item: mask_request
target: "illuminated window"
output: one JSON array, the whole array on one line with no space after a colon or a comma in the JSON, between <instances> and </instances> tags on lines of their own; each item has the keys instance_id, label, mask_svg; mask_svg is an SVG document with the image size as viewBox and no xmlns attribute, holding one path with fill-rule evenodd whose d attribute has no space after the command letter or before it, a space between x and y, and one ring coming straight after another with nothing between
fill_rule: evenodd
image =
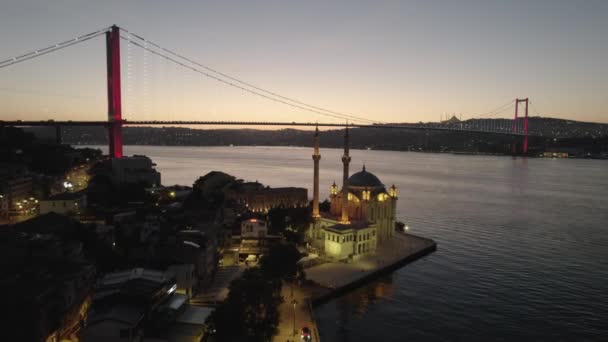
<instances>
[{"instance_id":1,"label":"illuminated window","mask_svg":"<svg viewBox=\"0 0 608 342\"><path fill-rule=\"evenodd\" d=\"M389 189L389 194L391 197L395 197L396 199L397 195L397 190L395 186L396 185L392 185Z\"/></svg>"},{"instance_id":2,"label":"illuminated window","mask_svg":"<svg viewBox=\"0 0 608 342\"><path fill-rule=\"evenodd\" d=\"M338 188L334 181L332 186L330 187L330 191L331 195L337 195L338 191Z\"/></svg>"},{"instance_id":3,"label":"illuminated window","mask_svg":"<svg viewBox=\"0 0 608 342\"><path fill-rule=\"evenodd\" d=\"M371 193L370 191L366 189L367 190L362 191L362 196L363 200L370 200L371 198Z\"/></svg>"}]
</instances>

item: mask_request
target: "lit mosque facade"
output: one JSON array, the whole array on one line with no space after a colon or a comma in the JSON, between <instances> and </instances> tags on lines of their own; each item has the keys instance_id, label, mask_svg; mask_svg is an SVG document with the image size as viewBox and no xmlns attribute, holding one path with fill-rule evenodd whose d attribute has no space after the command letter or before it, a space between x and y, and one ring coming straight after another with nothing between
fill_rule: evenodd
<instances>
[{"instance_id":1,"label":"lit mosque facade","mask_svg":"<svg viewBox=\"0 0 608 342\"><path fill-rule=\"evenodd\" d=\"M392 238L395 231L395 219L397 196L397 190L394 185L387 189L377 176L367 171L364 165L362 170L349 176L349 166L351 159L349 152L349 131L346 127L344 138L343 177L341 190L334 182L330 189L331 208L329 213L320 213L319 208L319 164L321 157L319 153L319 133L317 128L314 138L314 152L313 156L314 166L313 199L313 221L308 232L309 242L327 257L336 260L355 260L365 255L374 254L383 242Z\"/></svg>"}]
</instances>

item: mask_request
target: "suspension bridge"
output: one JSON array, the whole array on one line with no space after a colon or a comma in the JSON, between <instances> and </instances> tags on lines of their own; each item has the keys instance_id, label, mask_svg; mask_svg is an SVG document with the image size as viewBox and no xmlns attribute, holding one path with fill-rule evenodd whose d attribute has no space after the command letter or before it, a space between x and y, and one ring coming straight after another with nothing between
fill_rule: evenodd
<instances>
[{"instance_id":1,"label":"suspension bridge","mask_svg":"<svg viewBox=\"0 0 608 342\"><path fill-rule=\"evenodd\" d=\"M366 118L342 113L309 104L262 88L204 65L153 42L141 36L115 25L8 59L0 61L0 70L62 49L105 35L106 45L107 94L108 110L107 120L55 120L50 118L46 120L0 120L0 128L10 126L20 127L39 126L51 126L56 128L59 136L61 126L103 126L108 129L109 155L113 158L123 157L122 127L127 125L140 126L174 126L178 125L197 126L282 126L302 127L304 126L373 128L378 129L402 129L473 132L513 136L513 153L520 145L522 153L527 154L529 133L528 114L529 98L513 100L491 111L465 121L409 124L384 123ZM123 116L121 82L121 40L144 50L180 67L252 95L290 107L331 118L345 121L345 123L311 122L239 121L177 120L129 120ZM496 121L486 119L510 109L514 106L514 119ZM524 106L522 116L519 112L520 104Z\"/></svg>"}]
</instances>

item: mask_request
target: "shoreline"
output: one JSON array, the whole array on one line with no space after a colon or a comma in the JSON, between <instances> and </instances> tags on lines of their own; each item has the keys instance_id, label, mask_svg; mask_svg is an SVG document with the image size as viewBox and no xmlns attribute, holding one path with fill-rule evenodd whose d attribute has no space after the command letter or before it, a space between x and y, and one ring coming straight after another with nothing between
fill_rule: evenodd
<instances>
[{"instance_id":1,"label":"shoreline","mask_svg":"<svg viewBox=\"0 0 608 342\"><path fill-rule=\"evenodd\" d=\"M322 335L318 328L314 313L314 309L357 288L375 280L382 275L392 272L437 250L437 244L434 240L398 231L392 239L383 243L376 255L365 257L352 263L332 262L311 267L305 270L307 275L307 284L302 287L307 302L308 310L306 319L311 323L312 330L316 337L316 341L320 341Z\"/></svg>"},{"instance_id":2,"label":"shoreline","mask_svg":"<svg viewBox=\"0 0 608 342\"><path fill-rule=\"evenodd\" d=\"M413 251L403 253L399 259L393 260L385 264L370 271L364 272L361 276L357 277L353 280L336 287L330 288L316 284L327 291L320 292L311 298L311 302L313 309L364 285L369 283L384 275L392 272L436 251L437 249L437 244L434 240L406 233L396 233L406 235L418 239L424 240L428 243L426 245Z\"/></svg>"},{"instance_id":3,"label":"shoreline","mask_svg":"<svg viewBox=\"0 0 608 342\"><path fill-rule=\"evenodd\" d=\"M426 153L431 154L447 154L457 156L481 156L504 157L517 157L541 159L546 159L550 160L557 159L579 159L602 160L608 160L608 157L598 156L573 156L557 158L558 157L545 157L536 155L508 154L485 152L459 151L445 151L423 150L409 150L385 149L351 148L351 150L367 151L396 152ZM124 144L123 146L163 147L180 147L221 148L230 147L234 148L241 147L254 147L267 148L271 147L278 148L311 148L311 146L291 145L165 145L143 144ZM83 147L86 148L93 148L107 146L104 144L84 144L64 143L75 148ZM324 147L327 149L342 149L339 147Z\"/></svg>"}]
</instances>

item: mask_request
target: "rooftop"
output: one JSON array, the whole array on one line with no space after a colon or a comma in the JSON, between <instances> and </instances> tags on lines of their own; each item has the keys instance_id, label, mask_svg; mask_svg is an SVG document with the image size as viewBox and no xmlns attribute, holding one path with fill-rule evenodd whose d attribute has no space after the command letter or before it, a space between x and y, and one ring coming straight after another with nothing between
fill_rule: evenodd
<instances>
[{"instance_id":1,"label":"rooftop","mask_svg":"<svg viewBox=\"0 0 608 342\"><path fill-rule=\"evenodd\" d=\"M348 181L350 186L361 187L368 187L372 188L377 187L384 187L384 186L377 176L372 173L366 171L365 165L363 165L362 171L355 173L351 175Z\"/></svg>"},{"instance_id":2,"label":"rooftop","mask_svg":"<svg viewBox=\"0 0 608 342\"><path fill-rule=\"evenodd\" d=\"M107 306L93 306L89 314L87 322L90 325L100 321L109 320L121 322L131 325L136 325L141 320L142 320L146 311L146 307L127 304L123 304L117 303L118 304Z\"/></svg>"},{"instance_id":3,"label":"rooftop","mask_svg":"<svg viewBox=\"0 0 608 342\"><path fill-rule=\"evenodd\" d=\"M75 193L65 192L66 193L62 193L55 195L51 196L45 201L57 201L74 200L79 199L85 196L85 194L84 193L76 192Z\"/></svg>"},{"instance_id":4,"label":"rooftop","mask_svg":"<svg viewBox=\"0 0 608 342\"><path fill-rule=\"evenodd\" d=\"M175 294L169 298L162 306L162 308L165 308L176 311L180 309L184 304L188 302L188 296L183 294Z\"/></svg>"},{"instance_id":5,"label":"rooftop","mask_svg":"<svg viewBox=\"0 0 608 342\"><path fill-rule=\"evenodd\" d=\"M156 283L163 283L169 281L172 277L172 273L163 271L153 270L141 268L135 268L130 270L115 272L106 274L100 281L100 285L105 286L109 286L121 283L124 283L130 280L141 279Z\"/></svg>"},{"instance_id":6,"label":"rooftop","mask_svg":"<svg viewBox=\"0 0 608 342\"><path fill-rule=\"evenodd\" d=\"M180 315L176 319L177 322L181 323L194 324L198 324L202 325L214 309L210 307L198 307L190 305L187 305L185 311Z\"/></svg>"},{"instance_id":7,"label":"rooftop","mask_svg":"<svg viewBox=\"0 0 608 342\"><path fill-rule=\"evenodd\" d=\"M370 227L368 223L364 221L353 221L348 224L345 224L339 223L332 226L327 227L326 229L338 232L342 232L350 230L356 230L368 228Z\"/></svg>"}]
</instances>

